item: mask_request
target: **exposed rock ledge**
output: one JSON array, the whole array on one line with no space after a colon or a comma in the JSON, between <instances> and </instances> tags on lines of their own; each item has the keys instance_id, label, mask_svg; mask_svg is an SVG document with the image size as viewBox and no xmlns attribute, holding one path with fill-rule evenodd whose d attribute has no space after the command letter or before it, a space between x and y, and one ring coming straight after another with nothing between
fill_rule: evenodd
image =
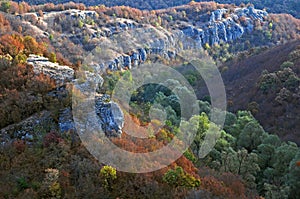
<instances>
[{"instance_id":1,"label":"exposed rock ledge","mask_svg":"<svg viewBox=\"0 0 300 199\"><path fill-rule=\"evenodd\" d=\"M41 136L39 131L38 133L38 128L42 126L45 127L45 126L49 127L50 130L52 125L54 128L54 122L52 118L51 120L51 113L47 111L43 111L35 114L18 123L10 125L0 130L0 143L4 145L5 143L9 143L15 140L16 139L20 139L25 141L29 143L33 142L35 138Z\"/></svg>"},{"instance_id":2,"label":"exposed rock ledge","mask_svg":"<svg viewBox=\"0 0 300 199\"><path fill-rule=\"evenodd\" d=\"M67 82L71 82L74 78L74 70L68 66L64 66L57 63L50 62L48 58L36 55L30 54L27 60L27 63L33 66L33 69L36 75L42 73L46 75L55 80L57 85L60 86L64 85Z\"/></svg>"},{"instance_id":3,"label":"exposed rock ledge","mask_svg":"<svg viewBox=\"0 0 300 199\"><path fill-rule=\"evenodd\" d=\"M192 25L188 22L179 22L171 33L161 28L155 28L144 25L143 27L135 26L135 30L130 33L135 35L133 39L131 34L126 35L124 32L128 29L120 28L119 34L124 33L125 41L120 40L114 41L114 37L110 35L106 35L103 41L107 41L107 43L103 42L103 46L109 46L108 50L115 45L112 41L117 42L118 46L127 47L131 45L132 49L122 49L124 52L113 52L118 55L113 55L110 60L103 60L96 64L100 71L104 71L107 69L114 71L121 70L126 68L130 69L137 66L145 61L150 54L157 54L167 59L171 59L175 58L178 52L183 49L192 49L199 50L208 44L211 46L223 42L233 42L241 37L245 34L250 34L254 30L256 21L263 23L268 15L268 13L262 10L256 9L252 6L245 8L237 8L232 11L225 9L218 9L212 12L210 16L210 20L204 22L202 21L196 22ZM100 47L102 44L102 40L99 45ZM108 27L106 28L110 29L113 27ZM135 43L130 42L135 40ZM139 43L144 45L138 45Z\"/></svg>"},{"instance_id":4,"label":"exposed rock ledge","mask_svg":"<svg viewBox=\"0 0 300 199\"><path fill-rule=\"evenodd\" d=\"M148 48L141 48L133 49L132 53L116 57L107 63L97 63L102 66L99 68L106 68L112 70L119 70L125 67L130 68L144 62L149 54L160 54L172 59L176 56L176 51L178 43L175 41L182 40L184 49L193 46L200 49L205 43L212 44L218 43L221 41L228 42L239 38L246 32L251 32L254 27L254 21L257 20L263 21L267 13L263 11L254 9L252 6L247 8L238 8L229 16L231 17L224 18L224 13L229 12L225 9L220 9L212 12L211 17L209 22L200 24L195 26L187 25L182 25L179 31L173 35L167 35L163 38L157 38L148 43ZM96 97L96 112L99 117L102 128L107 136L119 136L122 132L121 130L124 124L124 116L121 110L117 104L109 101L109 97L105 95ZM62 66L56 63L52 63L45 57L34 55L30 55L27 61L29 64L33 65L35 74L39 74L42 73L49 76L56 81L58 86L62 86L71 81L74 80L74 70L67 66ZM75 127L70 118L72 118L72 114L70 110L65 110L60 119L59 124L62 131ZM243 16L245 20L243 24L239 24L235 21ZM186 37L193 38L191 43L187 41ZM126 31L126 27L121 29Z\"/></svg>"}]
</instances>

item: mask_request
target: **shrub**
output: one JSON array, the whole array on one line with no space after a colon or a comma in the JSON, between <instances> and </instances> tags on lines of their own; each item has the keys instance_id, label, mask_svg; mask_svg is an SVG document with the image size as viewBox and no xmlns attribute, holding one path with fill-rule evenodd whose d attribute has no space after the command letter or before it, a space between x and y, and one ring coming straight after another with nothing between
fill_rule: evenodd
<instances>
[{"instance_id":1,"label":"shrub","mask_svg":"<svg viewBox=\"0 0 300 199\"><path fill-rule=\"evenodd\" d=\"M225 196L225 198L234 198L234 194L233 191L225 186L224 183L216 179L215 177L211 176L207 176L203 178L202 179L202 187L206 190L212 193L217 196Z\"/></svg>"},{"instance_id":2,"label":"shrub","mask_svg":"<svg viewBox=\"0 0 300 199\"><path fill-rule=\"evenodd\" d=\"M13 145L17 152L20 153L24 152L26 148L26 144L24 140L17 140L13 142Z\"/></svg>"},{"instance_id":3,"label":"shrub","mask_svg":"<svg viewBox=\"0 0 300 199\"><path fill-rule=\"evenodd\" d=\"M27 60L27 56L25 54L21 53L20 53L15 57L14 61L18 64L18 63L25 64Z\"/></svg>"},{"instance_id":4,"label":"shrub","mask_svg":"<svg viewBox=\"0 0 300 199\"><path fill-rule=\"evenodd\" d=\"M4 1L0 3L2 4L1 5L0 10L4 12L8 12L11 6L10 2L8 1Z\"/></svg>"},{"instance_id":5,"label":"shrub","mask_svg":"<svg viewBox=\"0 0 300 199\"><path fill-rule=\"evenodd\" d=\"M52 52L51 54L50 52L49 61L54 63L57 62L56 55L56 54Z\"/></svg>"},{"instance_id":6,"label":"shrub","mask_svg":"<svg viewBox=\"0 0 300 199\"><path fill-rule=\"evenodd\" d=\"M49 189L50 195L52 198L56 198L57 199L61 198L61 193L62 195L61 191L61 187L59 182L54 182L54 183L50 185Z\"/></svg>"},{"instance_id":7,"label":"shrub","mask_svg":"<svg viewBox=\"0 0 300 199\"><path fill-rule=\"evenodd\" d=\"M2 37L1 35L0 41L1 51L14 57L18 54L23 51L25 46L24 45L22 40L24 39L20 36L16 35L3 35Z\"/></svg>"},{"instance_id":8,"label":"shrub","mask_svg":"<svg viewBox=\"0 0 300 199\"><path fill-rule=\"evenodd\" d=\"M290 61L286 61L282 63L280 67L281 69L288 68L292 68L294 65L294 63Z\"/></svg>"},{"instance_id":9,"label":"shrub","mask_svg":"<svg viewBox=\"0 0 300 199\"><path fill-rule=\"evenodd\" d=\"M24 177L22 177L17 180L18 187L20 190L24 190L30 187L27 181Z\"/></svg>"},{"instance_id":10,"label":"shrub","mask_svg":"<svg viewBox=\"0 0 300 199\"><path fill-rule=\"evenodd\" d=\"M100 171L99 177L101 178L102 183L104 187L105 188L109 190L113 189L112 188L113 181L117 179L116 170L116 169L110 166L104 166Z\"/></svg>"},{"instance_id":11,"label":"shrub","mask_svg":"<svg viewBox=\"0 0 300 199\"><path fill-rule=\"evenodd\" d=\"M264 73L266 74L262 74L259 81L259 87L264 93L268 93L270 91L276 91L280 84L280 80L275 73Z\"/></svg>"},{"instance_id":12,"label":"shrub","mask_svg":"<svg viewBox=\"0 0 300 199\"><path fill-rule=\"evenodd\" d=\"M166 172L163 177L163 181L172 186L178 187L183 186L181 187L186 187L190 188L199 187L200 185L200 179L197 179L191 175L184 172L184 170L180 167L177 166L174 170L171 169Z\"/></svg>"},{"instance_id":13,"label":"shrub","mask_svg":"<svg viewBox=\"0 0 300 199\"><path fill-rule=\"evenodd\" d=\"M290 75L288 79L284 82L284 86L287 87L287 88L292 90L297 88L298 86L299 88L300 78L295 75Z\"/></svg>"},{"instance_id":14,"label":"shrub","mask_svg":"<svg viewBox=\"0 0 300 199\"><path fill-rule=\"evenodd\" d=\"M194 154L189 150L189 149L185 151L184 154L184 155L186 158L194 163L195 163L197 159L196 158Z\"/></svg>"},{"instance_id":15,"label":"shrub","mask_svg":"<svg viewBox=\"0 0 300 199\"><path fill-rule=\"evenodd\" d=\"M48 133L47 133L44 138L43 141L43 143L44 147L48 147L53 143L57 144L58 143L62 140L61 139L57 132L53 131L52 131Z\"/></svg>"},{"instance_id":16,"label":"shrub","mask_svg":"<svg viewBox=\"0 0 300 199\"><path fill-rule=\"evenodd\" d=\"M57 199L62 198L62 192L60 184L58 181L58 180L60 173L58 169L55 169L49 168L45 170L46 174L45 178L44 179L42 187L40 191L41 196L39 197L42 198L55 198Z\"/></svg>"}]
</instances>

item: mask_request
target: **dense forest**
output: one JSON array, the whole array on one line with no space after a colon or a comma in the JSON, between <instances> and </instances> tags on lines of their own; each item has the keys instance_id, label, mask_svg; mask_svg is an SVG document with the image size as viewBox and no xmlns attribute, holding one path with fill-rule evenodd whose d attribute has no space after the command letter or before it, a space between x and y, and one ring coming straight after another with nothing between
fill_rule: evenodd
<instances>
[{"instance_id":1,"label":"dense forest","mask_svg":"<svg viewBox=\"0 0 300 199\"><path fill-rule=\"evenodd\" d=\"M211 2L190 4L164 10L147 11L123 6L109 7L93 5L103 3L91 1L85 4L72 3L53 5L64 1L48 3L44 5L31 5L30 1L18 3L17 2L1 2L0 26L0 198L211 198L297 199L300 194L299 104L300 98L300 21L288 14L270 14L261 20L253 20L253 30L232 41L211 44L205 43L201 49L202 53L212 58L212 62L218 67L224 81L227 97L227 108L224 126L221 130L211 117L212 109L212 102L202 77L195 70L192 63L179 57L171 58L162 55L145 52L144 62L168 65L180 73L188 82L194 91L189 90L185 87L177 87L182 92L195 92L200 110L185 123L187 127L194 122L198 125L195 136L191 144L181 157L168 166L159 170L142 174L123 172L109 165L105 165L88 151L74 128L66 128L66 124L72 123L72 96L70 83L59 84L51 73L36 73L37 64L29 64L28 60L32 54L43 58L42 62L55 63L55 67L66 65L70 70L74 70L76 82L86 83L83 71L87 73L93 71L83 62L92 50L101 51L103 42L112 40L124 31L131 28L150 27L151 29L169 31L182 28L187 23L203 25L210 20L213 11L227 9L229 13L223 14L224 19L234 12L237 6L219 4ZM125 123L125 129L120 137L109 137L110 141L119 148L135 153L150 153L163 147L184 133L179 124L181 120L180 101L173 92L157 84L147 84L133 92L128 106L130 111L124 111L124 118L130 118L135 124ZM108 67L102 75L103 83L97 90L98 94L111 96L117 83L122 79L126 79L126 88L132 84L132 74L129 65L135 66L134 58L124 69L114 70ZM160 115L165 114L158 108L152 108L153 104L160 104L165 109L166 119L165 123L155 120L153 125L162 126L157 133L137 129L140 134L147 134L147 140L132 136L128 125L145 127L151 123L150 111L155 111ZM142 9L165 8L189 2L166 1L159 3L153 1L153 8L151 2L126 2L118 1L118 5L128 5ZM299 6L287 1L280 7L275 3L269 6L268 1L260 2L253 1L259 8L266 7L269 11L297 14ZM218 137L215 147L203 158L198 156L207 134ZM248 18L240 16L233 22L240 25L246 24ZM71 13L63 12L70 9L76 10L76 14L70 18ZM178 49L184 50L184 42L178 42ZM127 29L120 29L120 25L127 24ZM113 5L114 1L110 1L105 5ZM128 53L133 57L135 51Z\"/></svg>"}]
</instances>

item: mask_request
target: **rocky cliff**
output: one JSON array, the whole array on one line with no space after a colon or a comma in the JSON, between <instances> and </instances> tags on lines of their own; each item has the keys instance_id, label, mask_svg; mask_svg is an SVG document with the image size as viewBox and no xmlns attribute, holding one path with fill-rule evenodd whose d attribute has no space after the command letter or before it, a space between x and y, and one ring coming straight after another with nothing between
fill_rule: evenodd
<instances>
[{"instance_id":1,"label":"rocky cliff","mask_svg":"<svg viewBox=\"0 0 300 199\"><path fill-rule=\"evenodd\" d=\"M268 14L264 11L255 9L251 6L246 8L236 8L232 10L224 9L219 9L210 13L209 20L205 21L201 20L197 21L180 22L172 26L172 31L164 29L160 27L154 27L148 24L141 24L129 19L116 18L114 23L109 23L96 30L85 26L84 29L91 31L91 39L99 39L98 45L100 49L104 50L105 57L100 56L94 64L95 71L101 73L107 70L115 71L135 67L144 62L153 54L159 55L167 59L174 59L181 50L193 48L199 50L204 46L218 44L222 42L233 42L241 37L245 34L251 34L255 26L255 22L263 22ZM109 101L107 96L96 97L96 112L100 119L100 124L107 135L112 136L119 136L122 132L122 128L124 124L124 117L122 112L116 103ZM74 80L74 70L69 67L50 62L47 58L35 55L30 55L27 62L33 66L36 74L42 73L49 76L54 79L59 87ZM44 19L45 23L49 23L54 20L57 14L64 15L72 20L83 20L97 17L97 13L90 11L67 10L67 11L45 13ZM74 129L74 124L72 120L72 113L70 109L66 109L61 111L59 122L61 132ZM67 37L72 40L77 35L64 33L61 37ZM106 50L111 53L106 57Z\"/></svg>"},{"instance_id":2,"label":"rocky cliff","mask_svg":"<svg viewBox=\"0 0 300 199\"><path fill-rule=\"evenodd\" d=\"M173 59L180 50L189 48L200 49L205 45L213 45L222 42L231 42L240 38L244 34L248 34L253 31L255 20L264 21L267 13L263 11L254 9L253 7L235 9L233 13L226 14L230 11L225 9L220 9L211 13L210 19L207 23L202 23L197 26L182 24L180 28L171 32L158 28L154 28L146 25L138 26L133 23L117 23L118 27L112 26L106 26L107 32L101 35L106 38L99 45L99 49L106 51L102 54L97 54L97 61L92 63L96 72L103 72L107 70L115 71L125 69L130 69L144 63L151 54L157 54L167 59ZM122 132L122 128L124 124L124 117L122 111L116 103L110 101L109 96L104 95L96 98L96 112L100 119L102 128L107 136L119 136ZM242 17L243 23L240 22ZM110 51L109 55L105 54ZM119 45L116 47L113 45Z\"/></svg>"},{"instance_id":3,"label":"rocky cliff","mask_svg":"<svg viewBox=\"0 0 300 199\"><path fill-rule=\"evenodd\" d=\"M107 49L114 51L108 61L107 57L103 59L99 58L99 63L96 63L98 69L102 71L108 69L112 71L135 67L144 62L150 54L157 54L167 59L173 59L180 50L185 49L201 49L204 47L211 46L216 44L232 42L240 38L245 34L251 34L255 27L256 22L264 23L268 14L267 12L256 9L252 6L245 8L235 8L234 10L220 9L211 12L209 21L180 22L174 25L172 32L159 27L155 28L153 26L145 25L136 25L136 23L132 21L127 23L126 20L122 22L119 18L116 28L116 24L112 25L107 25L105 28L106 31L100 34L102 38L98 45L101 48ZM117 45L123 49L113 49L112 45ZM123 40L119 40L115 38L123 38ZM200 18L205 16L201 14ZM95 34L93 37L97 37Z\"/></svg>"}]
</instances>

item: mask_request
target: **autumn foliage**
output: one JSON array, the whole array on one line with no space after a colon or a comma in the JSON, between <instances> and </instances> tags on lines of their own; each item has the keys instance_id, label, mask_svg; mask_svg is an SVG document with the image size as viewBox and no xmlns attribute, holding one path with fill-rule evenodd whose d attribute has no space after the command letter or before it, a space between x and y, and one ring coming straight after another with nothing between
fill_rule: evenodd
<instances>
[{"instance_id":1,"label":"autumn foliage","mask_svg":"<svg viewBox=\"0 0 300 199\"><path fill-rule=\"evenodd\" d=\"M10 31L11 29L9 21L5 19L5 18L1 13L0 16L0 33L6 33Z\"/></svg>"},{"instance_id":2,"label":"autumn foliage","mask_svg":"<svg viewBox=\"0 0 300 199\"><path fill-rule=\"evenodd\" d=\"M0 127L3 127L9 124L18 122L34 113L42 110L44 105L43 98L42 94L44 94L55 88L55 82L48 77L42 74L36 76L33 71L32 66L27 65L23 64L6 63L0 71L1 76L0 79Z\"/></svg>"},{"instance_id":3,"label":"autumn foliage","mask_svg":"<svg viewBox=\"0 0 300 199\"><path fill-rule=\"evenodd\" d=\"M58 134L58 133L54 131L50 131L52 132L47 133L44 137L43 143L44 147L48 147L52 144L57 144L62 141L62 140Z\"/></svg>"}]
</instances>

